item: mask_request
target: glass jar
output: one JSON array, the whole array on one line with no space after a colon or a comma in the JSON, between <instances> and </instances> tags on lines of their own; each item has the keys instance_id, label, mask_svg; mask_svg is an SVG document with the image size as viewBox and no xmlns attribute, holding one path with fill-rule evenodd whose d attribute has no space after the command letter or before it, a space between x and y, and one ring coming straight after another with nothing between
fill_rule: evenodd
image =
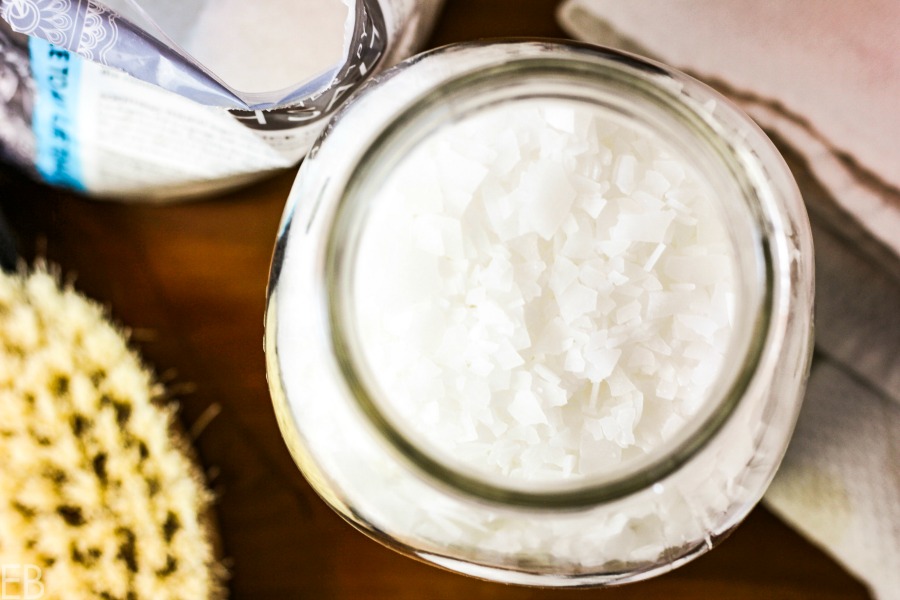
<instances>
[{"instance_id":1,"label":"glass jar","mask_svg":"<svg viewBox=\"0 0 900 600\"><path fill-rule=\"evenodd\" d=\"M546 586L608 585L643 579L670 570L704 553L736 526L761 498L783 457L799 411L812 350L813 273L811 235L799 192L779 153L749 118L705 85L659 64L612 50L573 43L505 41L450 46L415 57L379 77L337 114L304 163L288 201L273 260L267 309L265 346L270 387L281 432L300 470L329 505L358 529L395 550L460 573L509 583ZM581 477L529 481L493 476L429 443L429 430L398 417L386 401L369 355L360 348L356 307L368 300L355 292L360 236L376 207L379 189L419 145L449 126L488 111L559 100L606 112L622 122L661 137L698 171L717 199L735 258L737 297L732 337L707 397L691 420L652 451L610 470Z\"/></svg>"}]
</instances>

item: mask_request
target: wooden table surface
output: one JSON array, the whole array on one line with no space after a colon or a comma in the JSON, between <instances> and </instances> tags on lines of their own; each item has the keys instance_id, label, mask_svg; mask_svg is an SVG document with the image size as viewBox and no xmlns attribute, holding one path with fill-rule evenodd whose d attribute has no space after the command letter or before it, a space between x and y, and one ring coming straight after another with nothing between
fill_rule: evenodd
<instances>
[{"instance_id":1,"label":"wooden table surface","mask_svg":"<svg viewBox=\"0 0 900 600\"><path fill-rule=\"evenodd\" d=\"M679 570L649 581L613 589L573 591L518 588L468 579L400 556L351 529L316 497L292 462L278 432L268 394L262 348L264 300L269 261L282 209L293 179L292 171L239 191L208 200L160 207L106 203L82 199L14 177L4 186L0 204L19 237L19 252L28 259L43 255L76 278L77 288L110 307L115 318L133 329L135 342L149 362L170 378L182 405L181 418L188 428L213 404L222 408L195 443L219 499L216 507L229 568L232 599L475 599L628 598L829 599L868 598L865 588L826 556L760 506L722 546ZM558 0L449 0L429 45L494 36L563 36L552 15Z\"/></svg>"}]
</instances>

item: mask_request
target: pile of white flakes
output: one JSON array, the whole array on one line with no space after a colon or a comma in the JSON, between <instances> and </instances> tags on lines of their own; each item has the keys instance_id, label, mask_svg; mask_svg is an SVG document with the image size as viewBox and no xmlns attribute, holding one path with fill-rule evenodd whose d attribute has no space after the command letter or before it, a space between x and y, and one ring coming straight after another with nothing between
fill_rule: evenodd
<instances>
[{"instance_id":1,"label":"pile of white flakes","mask_svg":"<svg viewBox=\"0 0 900 600\"><path fill-rule=\"evenodd\" d=\"M373 198L356 257L353 294L360 346L380 389L379 402L409 435L423 437L433 453L488 477L543 482L595 476L655 450L679 431L708 399L730 343L738 275L733 245L709 185L660 138L597 109L561 100L542 100L492 108L443 128L405 156Z\"/></svg>"},{"instance_id":2,"label":"pile of white flakes","mask_svg":"<svg viewBox=\"0 0 900 600\"><path fill-rule=\"evenodd\" d=\"M294 87L340 64L345 45L346 27L348 23L348 3L340 0L256 0L252 3L241 0L193 0L191 4L199 6L193 20L183 26L186 31L183 40L177 38L189 52L230 85L245 92L265 92Z\"/></svg>"}]
</instances>

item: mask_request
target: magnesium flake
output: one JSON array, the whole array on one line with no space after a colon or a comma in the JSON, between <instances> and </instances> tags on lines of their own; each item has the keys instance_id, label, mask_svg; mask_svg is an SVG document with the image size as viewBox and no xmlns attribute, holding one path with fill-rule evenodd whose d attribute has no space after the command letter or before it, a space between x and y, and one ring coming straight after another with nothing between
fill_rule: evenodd
<instances>
[{"instance_id":1,"label":"magnesium flake","mask_svg":"<svg viewBox=\"0 0 900 600\"><path fill-rule=\"evenodd\" d=\"M544 100L485 110L473 117L443 127L405 156L374 195L359 246L353 288L360 346L378 387L378 403L403 429L437 455L484 475L526 481L548 481L595 476L653 451L677 433L700 410L718 376L730 341L737 275L733 246L710 188L685 160L657 136L592 108L570 102Z\"/></svg>"}]
</instances>

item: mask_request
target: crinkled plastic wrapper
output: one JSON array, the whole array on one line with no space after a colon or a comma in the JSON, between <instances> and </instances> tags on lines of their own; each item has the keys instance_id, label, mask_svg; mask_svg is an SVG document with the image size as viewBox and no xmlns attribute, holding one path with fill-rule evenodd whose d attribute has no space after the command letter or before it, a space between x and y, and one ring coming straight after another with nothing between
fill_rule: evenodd
<instances>
[{"instance_id":1,"label":"crinkled plastic wrapper","mask_svg":"<svg viewBox=\"0 0 900 600\"><path fill-rule=\"evenodd\" d=\"M443 0L111 0L103 3L90 0L0 0L0 160L11 162L45 182L99 197L156 201L205 195L243 184L301 161L333 111L372 75L417 51L429 33Z\"/></svg>"}]
</instances>

